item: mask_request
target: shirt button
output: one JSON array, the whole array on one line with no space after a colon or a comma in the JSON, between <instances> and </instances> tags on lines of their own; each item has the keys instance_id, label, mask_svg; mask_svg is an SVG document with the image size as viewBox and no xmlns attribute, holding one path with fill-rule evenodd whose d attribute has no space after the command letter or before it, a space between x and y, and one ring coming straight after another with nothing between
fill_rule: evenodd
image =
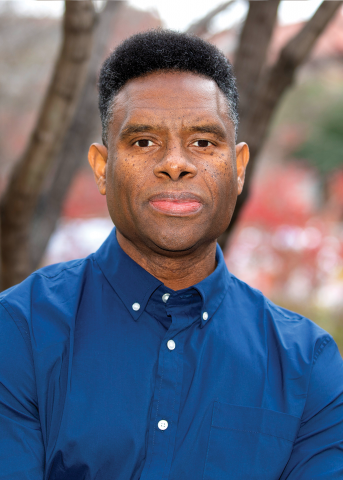
<instances>
[{"instance_id":1,"label":"shirt button","mask_svg":"<svg viewBox=\"0 0 343 480\"><path fill-rule=\"evenodd\" d=\"M167 343L167 346L169 350L174 350L176 345L175 346L175 342L173 340L169 340Z\"/></svg>"},{"instance_id":2,"label":"shirt button","mask_svg":"<svg viewBox=\"0 0 343 480\"><path fill-rule=\"evenodd\" d=\"M140 304L136 302L136 304L135 302L132 306L132 308L134 311L138 311L140 308Z\"/></svg>"},{"instance_id":3,"label":"shirt button","mask_svg":"<svg viewBox=\"0 0 343 480\"><path fill-rule=\"evenodd\" d=\"M166 430L168 427L168 422L165 420L160 420L158 423L158 428L161 430Z\"/></svg>"},{"instance_id":4,"label":"shirt button","mask_svg":"<svg viewBox=\"0 0 343 480\"><path fill-rule=\"evenodd\" d=\"M163 302L166 303L168 300L170 296L170 295L169 293L165 293L162 297Z\"/></svg>"},{"instance_id":5,"label":"shirt button","mask_svg":"<svg viewBox=\"0 0 343 480\"><path fill-rule=\"evenodd\" d=\"M208 318L208 313L206 312L204 312L202 317L205 322Z\"/></svg>"}]
</instances>

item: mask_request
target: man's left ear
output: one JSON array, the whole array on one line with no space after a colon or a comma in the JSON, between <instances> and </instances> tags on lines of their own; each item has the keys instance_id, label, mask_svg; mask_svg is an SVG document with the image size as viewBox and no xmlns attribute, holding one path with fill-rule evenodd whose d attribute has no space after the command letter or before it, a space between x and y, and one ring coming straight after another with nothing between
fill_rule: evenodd
<instances>
[{"instance_id":1,"label":"man's left ear","mask_svg":"<svg viewBox=\"0 0 343 480\"><path fill-rule=\"evenodd\" d=\"M248 145L242 141L241 143L237 144L235 148L236 148L236 157L237 179L237 194L240 195L243 189L246 168L250 157Z\"/></svg>"},{"instance_id":2,"label":"man's left ear","mask_svg":"<svg viewBox=\"0 0 343 480\"><path fill-rule=\"evenodd\" d=\"M88 160L94 173L94 175L99 191L101 195L106 195L106 175L107 165L108 149L103 145L94 143L90 146L88 156Z\"/></svg>"}]
</instances>

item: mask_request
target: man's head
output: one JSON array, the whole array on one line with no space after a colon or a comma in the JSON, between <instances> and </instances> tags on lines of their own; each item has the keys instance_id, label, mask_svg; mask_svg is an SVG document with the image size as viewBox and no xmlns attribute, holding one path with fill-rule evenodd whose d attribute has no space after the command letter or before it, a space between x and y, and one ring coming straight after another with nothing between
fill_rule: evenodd
<instances>
[{"instance_id":1,"label":"man's head","mask_svg":"<svg viewBox=\"0 0 343 480\"><path fill-rule=\"evenodd\" d=\"M248 159L248 149L245 144L235 145L237 119L237 92L231 66L221 52L202 39L168 31L153 31L131 37L115 50L105 62L101 71L99 86L99 103L103 127L103 145L91 145L89 159L94 171L100 193L106 194L110 215L119 232L140 250L148 250L168 256L183 255L214 242L229 224L237 198L243 187L245 169Z\"/></svg>"},{"instance_id":2,"label":"man's head","mask_svg":"<svg viewBox=\"0 0 343 480\"><path fill-rule=\"evenodd\" d=\"M223 92L228 104L228 111L236 131L238 124L238 94L231 64L222 53L213 45L197 37L166 30L153 30L130 37L126 40L107 58L102 67L99 80L99 105L103 134L103 142L107 147L108 137L108 130L113 114L113 100L122 87L131 79L140 77L153 72L165 70L191 72L211 78Z\"/></svg>"}]
</instances>

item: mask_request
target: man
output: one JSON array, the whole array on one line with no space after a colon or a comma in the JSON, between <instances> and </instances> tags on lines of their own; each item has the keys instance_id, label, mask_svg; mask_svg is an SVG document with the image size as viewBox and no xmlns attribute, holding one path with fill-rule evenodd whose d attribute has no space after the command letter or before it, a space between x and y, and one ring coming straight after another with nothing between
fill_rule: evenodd
<instances>
[{"instance_id":1,"label":"man","mask_svg":"<svg viewBox=\"0 0 343 480\"><path fill-rule=\"evenodd\" d=\"M109 212L116 228L96 253L82 260L46 267L1 295L0 428L0 478L14 480L119 480L326 479L343 479L343 363L332 337L307 319L278 307L229 273L216 240L229 224L238 194L242 191L249 147L243 143L234 146L237 123L237 93L230 64L216 48L197 38L166 31L152 31L129 38L105 61L100 77L100 109L103 127L103 145L92 144L88 155L100 193L106 195Z\"/></svg>"}]
</instances>

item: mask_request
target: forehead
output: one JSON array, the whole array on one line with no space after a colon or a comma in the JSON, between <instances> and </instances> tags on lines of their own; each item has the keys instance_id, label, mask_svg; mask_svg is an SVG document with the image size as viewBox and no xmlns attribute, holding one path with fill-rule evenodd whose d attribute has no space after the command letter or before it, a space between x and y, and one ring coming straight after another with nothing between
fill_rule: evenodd
<instances>
[{"instance_id":1,"label":"forehead","mask_svg":"<svg viewBox=\"0 0 343 480\"><path fill-rule=\"evenodd\" d=\"M166 124L180 120L184 123L193 123L199 121L216 121L229 130L234 130L230 119L227 101L223 93L212 79L187 72L155 72L146 76L130 80L119 92L114 101L113 122L114 129L122 129L128 122L141 120L141 116L146 120L155 120Z\"/></svg>"}]
</instances>

